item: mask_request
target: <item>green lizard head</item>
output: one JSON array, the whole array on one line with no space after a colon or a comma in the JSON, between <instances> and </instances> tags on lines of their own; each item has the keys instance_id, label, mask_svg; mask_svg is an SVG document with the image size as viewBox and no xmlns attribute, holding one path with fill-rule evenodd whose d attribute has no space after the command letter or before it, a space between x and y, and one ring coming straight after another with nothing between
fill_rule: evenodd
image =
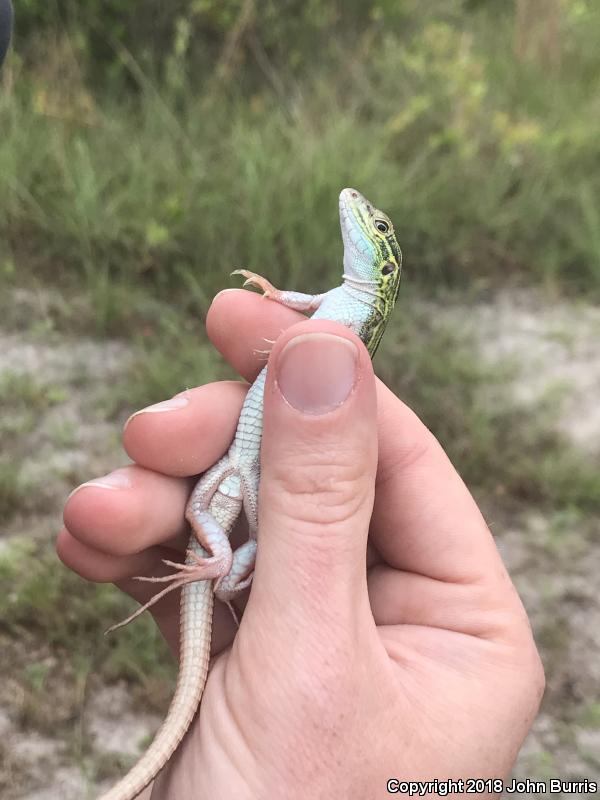
<instances>
[{"instance_id":1,"label":"green lizard head","mask_svg":"<svg viewBox=\"0 0 600 800\"><path fill-rule=\"evenodd\" d=\"M371 293L374 289L381 297L389 297L393 305L397 296L399 288L402 258L401 251L396 239L392 223L387 215L373 206L366 198L355 189L347 188L340 193L339 203L341 228L344 247L344 278L357 287L362 283Z\"/></svg>"},{"instance_id":2,"label":"green lizard head","mask_svg":"<svg viewBox=\"0 0 600 800\"><path fill-rule=\"evenodd\" d=\"M342 190L339 201L340 220L344 249L344 283L355 291L363 294L364 298L372 307L373 313L368 323L369 331L365 331L364 340L372 356L376 349L399 292L402 257L392 223L387 215L373 206L366 198L355 189L347 188Z\"/></svg>"}]
</instances>

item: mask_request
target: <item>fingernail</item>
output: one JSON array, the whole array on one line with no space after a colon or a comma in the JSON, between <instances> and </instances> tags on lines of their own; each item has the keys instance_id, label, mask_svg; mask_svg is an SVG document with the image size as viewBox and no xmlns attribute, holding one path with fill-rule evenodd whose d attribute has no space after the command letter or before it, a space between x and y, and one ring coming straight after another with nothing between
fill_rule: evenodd
<instances>
[{"instance_id":1,"label":"fingernail","mask_svg":"<svg viewBox=\"0 0 600 800\"><path fill-rule=\"evenodd\" d=\"M128 470L116 470L104 476L99 477L89 481L75 488L69 495L67 500L80 490L87 487L91 487L113 489L130 488L132 485Z\"/></svg>"},{"instance_id":2,"label":"fingernail","mask_svg":"<svg viewBox=\"0 0 600 800\"><path fill-rule=\"evenodd\" d=\"M189 399L185 393L175 395L175 396L167 400L159 402L138 411L131 415L127 420L124 427L126 427L130 423L132 419L139 415L147 413L158 413L176 410L183 408L189 404Z\"/></svg>"},{"instance_id":3,"label":"fingernail","mask_svg":"<svg viewBox=\"0 0 600 800\"><path fill-rule=\"evenodd\" d=\"M280 390L287 402L296 409L304 413L318 415L332 410L341 405L348 397L355 383L358 363L358 350L353 342L333 334L325 333L307 333L296 337L286 344L278 357L276 379Z\"/></svg>"}]
</instances>

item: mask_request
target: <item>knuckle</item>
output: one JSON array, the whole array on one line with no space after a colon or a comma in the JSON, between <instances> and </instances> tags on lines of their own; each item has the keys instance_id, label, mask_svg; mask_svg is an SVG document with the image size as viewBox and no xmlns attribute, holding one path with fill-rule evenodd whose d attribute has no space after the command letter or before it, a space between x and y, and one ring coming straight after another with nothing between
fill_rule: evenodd
<instances>
[{"instance_id":1,"label":"knuckle","mask_svg":"<svg viewBox=\"0 0 600 800\"><path fill-rule=\"evenodd\" d=\"M523 707L528 709L532 715L536 714L544 694L546 683L544 668L540 655L533 638L530 633L528 642L520 645L520 655L518 659L519 671L521 676L520 685L521 700Z\"/></svg>"},{"instance_id":2,"label":"knuckle","mask_svg":"<svg viewBox=\"0 0 600 800\"><path fill-rule=\"evenodd\" d=\"M519 703L521 708L526 711L533 718L538 712L544 693L546 684L544 670L542 663L537 650L533 646L529 662L521 674L522 677L518 694L520 698Z\"/></svg>"},{"instance_id":3,"label":"knuckle","mask_svg":"<svg viewBox=\"0 0 600 800\"><path fill-rule=\"evenodd\" d=\"M537 647L533 643L532 664L532 685L535 691L535 695L534 697L536 710L540 704L546 688L546 679L544 667Z\"/></svg>"},{"instance_id":4,"label":"knuckle","mask_svg":"<svg viewBox=\"0 0 600 800\"><path fill-rule=\"evenodd\" d=\"M394 453L393 456L378 464L377 479L377 485L379 489L396 480L398 475L406 472L427 458L433 447L438 444L433 435L427 432L427 435L417 442L405 445L403 450Z\"/></svg>"},{"instance_id":5,"label":"knuckle","mask_svg":"<svg viewBox=\"0 0 600 800\"><path fill-rule=\"evenodd\" d=\"M364 479L364 470L359 464L350 462L332 465L329 459L325 458L319 462L308 464L295 464L289 466L282 464L271 472L271 480L267 482L268 502L300 522L324 524L337 524L346 522L352 519L364 505L369 496L368 483Z\"/></svg>"}]
</instances>

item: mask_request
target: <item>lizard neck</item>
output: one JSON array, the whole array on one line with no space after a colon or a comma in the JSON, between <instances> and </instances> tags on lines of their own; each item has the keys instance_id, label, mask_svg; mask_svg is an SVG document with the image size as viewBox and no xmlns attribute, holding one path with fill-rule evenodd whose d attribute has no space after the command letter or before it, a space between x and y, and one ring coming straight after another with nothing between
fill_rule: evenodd
<instances>
[{"instance_id":1,"label":"lizard neck","mask_svg":"<svg viewBox=\"0 0 600 800\"><path fill-rule=\"evenodd\" d=\"M349 296L354 303L359 302L364 309L364 314L356 330L372 358L376 351L384 331L390 310L386 305L385 301L377 291L376 284L366 281L359 281L353 278L349 279L344 275L344 282L341 287L345 294Z\"/></svg>"},{"instance_id":2,"label":"lizard neck","mask_svg":"<svg viewBox=\"0 0 600 800\"><path fill-rule=\"evenodd\" d=\"M369 281L358 279L345 275L341 289L354 300L368 307L367 313L378 315L383 315L384 311L384 305L376 283Z\"/></svg>"}]
</instances>

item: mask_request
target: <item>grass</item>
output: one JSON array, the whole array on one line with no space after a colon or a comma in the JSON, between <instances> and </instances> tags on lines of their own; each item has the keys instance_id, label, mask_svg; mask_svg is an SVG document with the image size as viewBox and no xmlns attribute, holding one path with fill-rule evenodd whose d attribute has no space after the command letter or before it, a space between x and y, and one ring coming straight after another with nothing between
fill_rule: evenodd
<instances>
[{"instance_id":1,"label":"grass","mask_svg":"<svg viewBox=\"0 0 600 800\"><path fill-rule=\"evenodd\" d=\"M7 370L0 374L0 400L4 413L0 421L0 434L3 444L3 451L0 455L0 513L5 524L14 514L31 512L42 509L48 500L47 492L35 485L22 468L22 459L30 437L34 437L45 412L65 400L64 388L56 384L45 383L25 372Z\"/></svg>"},{"instance_id":2,"label":"grass","mask_svg":"<svg viewBox=\"0 0 600 800\"><path fill-rule=\"evenodd\" d=\"M0 458L0 511L4 520L10 519L15 513L31 510L31 484L19 474L15 467L15 461L11 456L4 454Z\"/></svg>"},{"instance_id":3,"label":"grass","mask_svg":"<svg viewBox=\"0 0 600 800\"><path fill-rule=\"evenodd\" d=\"M581 711L581 721L582 725L598 729L600 729L600 702L591 702Z\"/></svg>"},{"instance_id":4,"label":"grass","mask_svg":"<svg viewBox=\"0 0 600 800\"><path fill-rule=\"evenodd\" d=\"M600 286L597 155L598 104L594 49L583 45L589 32L567 14L564 23L565 58L548 81L546 64L515 59L510 24L475 16L472 22L432 14L413 26L410 40L399 29L360 43L349 62L346 51L307 70L301 78L283 72L279 77L284 94L260 79L253 89L236 89L235 84L203 91L181 68L176 87L155 83L133 66L130 73L139 93L127 96L88 86L83 65L71 61L74 44L46 53L44 73L29 72L14 58L12 85L0 98L0 285L20 284L27 273L46 284L83 288L91 297L87 328L122 333L134 319L151 313L138 298L145 288L168 298L184 312L202 313L234 265L267 272L280 285L325 288L337 274L340 257L336 197L342 185L357 185L395 219L411 280L434 293L440 286L520 280L562 290L597 293ZM588 26L600 24L592 14Z\"/></svg>"},{"instance_id":5,"label":"grass","mask_svg":"<svg viewBox=\"0 0 600 800\"><path fill-rule=\"evenodd\" d=\"M52 406L59 404L65 400L64 389L58 385L45 383L26 372L20 372L7 370L0 373L0 403L5 410L9 412L0 421L0 432L5 442L12 441L33 431L42 413Z\"/></svg>"},{"instance_id":6,"label":"grass","mask_svg":"<svg viewBox=\"0 0 600 800\"><path fill-rule=\"evenodd\" d=\"M111 681L124 680L133 681L142 693L149 692L164 702L173 674L173 662L151 619L144 617L115 636L103 637L102 632L109 623L127 616L135 604L111 586L86 583L58 563L53 552L46 546L18 540L0 553L0 575L3 585L12 587L0 599L1 632L5 650L3 660L11 663L11 672L23 691L19 710L22 722L44 728L56 721L56 692L61 688L60 713L63 720L68 720L80 705L85 684L90 674Z\"/></svg>"},{"instance_id":7,"label":"grass","mask_svg":"<svg viewBox=\"0 0 600 800\"><path fill-rule=\"evenodd\" d=\"M38 412L42 411L50 405L59 402L64 399L56 387L49 387L27 373L7 370L0 375L0 401L3 405L7 404L25 407Z\"/></svg>"},{"instance_id":8,"label":"grass","mask_svg":"<svg viewBox=\"0 0 600 800\"><path fill-rule=\"evenodd\" d=\"M103 683L127 681L134 701L143 702L145 708L164 713L170 696L175 675L174 662L149 615L112 636L104 637L102 632L111 621L117 621L128 615L135 604L112 586L87 584L58 563L50 544L34 544L19 538L0 551L0 580L8 589L0 599L0 669L5 677L0 694L0 702L13 721L23 730L61 739L68 749L62 748L60 758L79 765L89 779L120 775L129 765L129 760L112 754L90 757L90 737L85 728L85 705L89 692ZM0 770L0 786L27 788L40 777L25 758L10 749L6 754L6 770ZM56 767L54 763L48 765L51 774Z\"/></svg>"}]
</instances>

